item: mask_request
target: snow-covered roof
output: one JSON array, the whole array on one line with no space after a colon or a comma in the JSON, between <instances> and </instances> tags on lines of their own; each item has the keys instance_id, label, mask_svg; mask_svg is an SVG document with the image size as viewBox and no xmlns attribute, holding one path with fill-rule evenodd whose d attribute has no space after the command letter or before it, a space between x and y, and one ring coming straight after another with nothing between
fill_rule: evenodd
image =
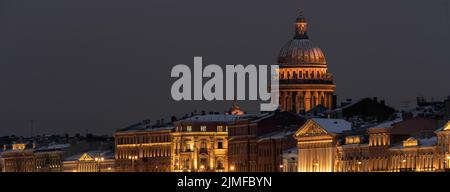
<instances>
[{"instance_id":1,"label":"snow-covered roof","mask_svg":"<svg viewBox=\"0 0 450 192\"><path fill-rule=\"evenodd\" d=\"M430 137L432 138L422 139L420 140L419 143L420 146L433 146L435 145L437 141L437 137Z\"/></svg>"},{"instance_id":2,"label":"snow-covered roof","mask_svg":"<svg viewBox=\"0 0 450 192\"><path fill-rule=\"evenodd\" d=\"M293 134L296 132L294 131L283 131L285 130L282 131L272 132L264 135L260 137L259 136L259 141L267 140L272 139L282 139L288 137L288 136Z\"/></svg>"},{"instance_id":3,"label":"snow-covered roof","mask_svg":"<svg viewBox=\"0 0 450 192\"><path fill-rule=\"evenodd\" d=\"M333 119L315 118L310 119L315 122L323 128L328 132L335 133L341 133L344 131L351 130L352 128L352 127L351 123L345 120L341 119Z\"/></svg>"},{"instance_id":4,"label":"snow-covered roof","mask_svg":"<svg viewBox=\"0 0 450 192\"><path fill-rule=\"evenodd\" d=\"M115 155L113 151L105 151L93 150L95 151L90 151L82 153L77 154L66 158L63 160L68 161L74 161L78 160L85 154L92 158L98 157L102 157L106 159L114 159L115 157Z\"/></svg>"},{"instance_id":5,"label":"snow-covered roof","mask_svg":"<svg viewBox=\"0 0 450 192\"><path fill-rule=\"evenodd\" d=\"M58 150L62 150L70 147L71 145L67 143L65 144L52 144L45 146L40 147L34 150L37 151L47 151Z\"/></svg>"},{"instance_id":6,"label":"snow-covered roof","mask_svg":"<svg viewBox=\"0 0 450 192\"><path fill-rule=\"evenodd\" d=\"M442 131L445 130L450 130L450 119L444 126L436 130L436 132Z\"/></svg>"},{"instance_id":7,"label":"snow-covered roof","mask_svg":"<svg viewBox=\"0 0 450 192\"><path fill-rule=\"evenodd\" d=\"M171 130L175 128L172 126L164 126L158 127L152 126L145 124L136 124L129 127L122 129L118 130L118 132L130 132L147 131L154 131Z\"/></svg>"},{"instance_id":8,"label":"snow-covered roof","mask_svg":"<svg viewBox=\"0 0 450 192\"><path fill-rule=\"evenodd\" d=\"M331 110L331 112L336 111L342 110L350 107L360 102L365 99L368 99L366 98L361 98L363 99L358 99L347 104L343 106L341 106L333 110Z\"/></svg>"},{"instance_id":9,"label":"snow-covered roof","mask_svg":"<svg viewBox=\"0 0 450 192\"><path fill-rule=\"evenodd\" d=\"M393 126L395 124L403 121L403 119L401 113L398 113L397 116L398 118L391 120L382 122L378 124L374 125L373 125L367 128L389 128Z\"/></svg>"},{"instance_id":10,"label":"snow-covered roof","mask_svg":"<svg viewBox=\"0 0 450 192\"><path fill-rule=\"evenodd\" d=\"M261 113L263 114L258 114L260 115L256 116L254 120L252 120L252 123L256 123L268 118L273 116L276 114L274 113Z\"/></svg>"},{"instance_id":11,"label":"snow-covered roof","mask_svg":"<svg viewBox=\"0 0 450 192\"><path fill-rule=\"evenodd\" d=\"M212 114L210 115L199 115L180 120L180 122L233 122L240 119L245 119L250 117L253 115L239 115L221 114Z\"/></svg>"}]
</instances>

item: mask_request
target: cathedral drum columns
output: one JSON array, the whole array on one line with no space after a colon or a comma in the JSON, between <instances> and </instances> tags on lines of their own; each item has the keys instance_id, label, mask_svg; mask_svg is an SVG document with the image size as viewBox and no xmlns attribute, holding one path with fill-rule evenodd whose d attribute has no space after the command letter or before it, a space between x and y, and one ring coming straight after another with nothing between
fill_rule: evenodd
<instances>
[{"instance_id":1,"label":"cathedral drum columns","mask_svg":"<svg viewBox=\"0 0 450 192\"><path fill-rule=\"evenodd\" d=\"M285 44L285 45L281 50L278 57L280 84L280 111L306 112L320 105L323 107L330 109L333 107L333 96L335 89L331 73L327 73L327 63L324 55L321 49L310 40L307 34L307 23L304 17L301 14L296 20L296 32L294 38Z\"/></svg>"}]
</instances>

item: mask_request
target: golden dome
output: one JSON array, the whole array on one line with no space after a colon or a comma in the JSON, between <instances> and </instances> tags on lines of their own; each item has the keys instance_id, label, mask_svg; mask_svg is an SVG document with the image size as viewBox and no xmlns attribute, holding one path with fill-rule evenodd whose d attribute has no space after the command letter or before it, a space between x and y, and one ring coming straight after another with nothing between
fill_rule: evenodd
<instances>
[{"instance_id":1,"label":"golden dome","mask_svg":"<svg viewBox=\"0 0 450 192\"><path fill-rule=\"evenodd\" d=\"M305 18L301 15L296 19L296 33L293 39L286 43L282 48L278 56L278 64L282 66L285 65L293 66L306 65L310 66L313 65L326 65L325 57L322 51L314 42L310 40L307 34L307 27L308 23L307 23Z\"/></svg>"}]
</instances>

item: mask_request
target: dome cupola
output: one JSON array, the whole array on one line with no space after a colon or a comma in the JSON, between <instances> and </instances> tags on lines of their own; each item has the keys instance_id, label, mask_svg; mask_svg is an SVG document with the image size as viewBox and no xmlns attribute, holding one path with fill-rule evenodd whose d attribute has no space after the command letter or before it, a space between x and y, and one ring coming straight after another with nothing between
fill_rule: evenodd
<instances>
[{"instance_id":1,"label":"dome cupola","mask_svg":"<svg viewBox=\"0 0 450 192\"><path fill-rule=\"evenodd\" d=\"M308 24L301 11L296 20L295 26L296 32L294 38L285 44L280 51L278 57L278 63L280 67L287 66L322 66L326 65L325 57L322 51L314 42L309 39L307 32L308 28Z\"/></svg>"}]
</instances>

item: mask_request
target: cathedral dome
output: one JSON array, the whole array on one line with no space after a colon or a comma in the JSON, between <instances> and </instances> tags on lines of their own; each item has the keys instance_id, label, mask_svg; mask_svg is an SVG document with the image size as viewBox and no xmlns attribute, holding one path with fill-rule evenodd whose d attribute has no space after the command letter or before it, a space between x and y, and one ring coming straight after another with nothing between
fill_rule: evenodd
<instances>
[{"instance_id":1,"label":"cathedral dome","mask_svg":"<svg viewBox=\"0 0 450 192\"><path fill-rule=\"evenodd\" d=\"M296 21L296 33L293 39L286 43L282 48L278 56L278 64L282 66L290 66L309 65L307 66L316 65L326 65L325 57L322 51L314 42L310 40L307 34L307 23L304 17L301 14Z\"/></svg>"}]
</instances>

